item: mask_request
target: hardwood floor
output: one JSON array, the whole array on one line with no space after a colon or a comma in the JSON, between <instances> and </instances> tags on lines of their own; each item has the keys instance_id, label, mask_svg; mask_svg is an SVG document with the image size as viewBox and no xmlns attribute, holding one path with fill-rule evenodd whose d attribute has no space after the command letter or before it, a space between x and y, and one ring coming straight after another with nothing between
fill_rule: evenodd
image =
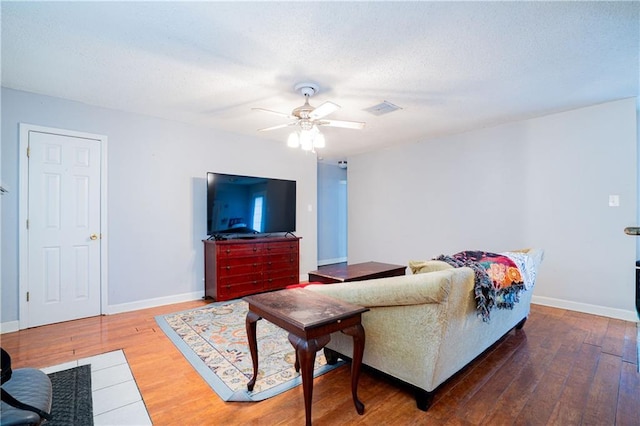
<instances>
[{"instance_id":1,"label":"hardwood floor","mask_svg":"<svg viewBox=\"0 0 640 426\"><path fill-rule=\"evenodd\" d=\"M351 401L348 366L343 366L318 378L314 383L313 421L315 425L358 424L510 425L515 424L540 425L640 425L640 376L638 372L637 329L634 323L541 306L532 304L532 312L523 330L513 331L437 390L434 405L426 412L417 410L412 392L365 369L361 375L359 395L366 406L364 416L358 416ZM115 315L89 318L1 335L1 344L12 356L14 368L25 367L39 368L123 348L154 425L233 424L279 425L304 423L304 406L301 386L260 403L225 403L219 399L157 326L153 316L204 305L203 300Z\"/></svg>"}]
</instances>

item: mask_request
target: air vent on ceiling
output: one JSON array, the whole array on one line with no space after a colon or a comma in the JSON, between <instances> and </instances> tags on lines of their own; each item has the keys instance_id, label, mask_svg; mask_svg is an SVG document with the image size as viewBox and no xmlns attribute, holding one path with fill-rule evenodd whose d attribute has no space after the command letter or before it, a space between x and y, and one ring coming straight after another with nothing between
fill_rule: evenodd
<instances>
[{"instance_id":1,"label":"air vent on ceiling","mask_svg":"<svg viewBox=\"0 0 640 426\"><path fill-rule=\"evenodd\" d=\"M381 103L365 109L363 110L377 116L387 114L397 110L402 109L402 108L387 101L384 101Z\"/></svg>"}]
</instances>

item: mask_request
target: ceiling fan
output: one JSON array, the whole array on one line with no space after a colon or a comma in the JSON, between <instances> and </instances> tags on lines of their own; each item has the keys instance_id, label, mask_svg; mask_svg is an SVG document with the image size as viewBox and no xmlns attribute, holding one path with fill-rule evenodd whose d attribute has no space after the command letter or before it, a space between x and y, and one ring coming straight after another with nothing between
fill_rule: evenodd
<instances>
[{"instance_id":1,"label":"ceiling fan","mask_svg":"<svg viewBox=\"0 0 640 426\"><path fill-rule=\"evenodd\" d=\"M309 98L319 91L319 85L312 83L299 83L294 87L295 91L301 94L305 97L305 101L304 105L295 108L289 114L262 108L252 108L252 110L267 112L295 120L287 123L260 129L258 131L268 131L291 126L298 126L301 131L317 131L317 126L323 126L353 129L363 129L365 122L334 120L325 119L325 117L341 108L339 105L329 101L324 102L317 107L314 107L309 104Z\"/></svg>"}]
</instances>

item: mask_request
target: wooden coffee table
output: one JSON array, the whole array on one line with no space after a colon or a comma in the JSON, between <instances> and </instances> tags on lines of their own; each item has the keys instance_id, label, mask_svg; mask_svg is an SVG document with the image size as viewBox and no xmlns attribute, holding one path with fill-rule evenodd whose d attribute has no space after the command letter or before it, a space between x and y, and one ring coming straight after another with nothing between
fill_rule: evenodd
<instances>
[{"instance_id":1,"label":"wooden coffee table","mask_svg":"<svg viewBox=\"0 0 640 426\"><path fill-rule=\"evenodd\" d=\"M335 283L357 281L405 275L406 266L374 262L366 262L355 264L343 264L329 265L322 267L317 270L309 272L309 282L331 283Z\"/></svg>"},{"instance_id":2,"label":"wooden coffee table","mask_svg":"<svg viewBox=\"0 0 640 426\"><path fill-rule=\"evenodd\" d=\"M313 385L313 374L316 352L324 347L330 340L330 334L339 331L352 336L354 341L353 358L351 368L351 383L352 397L358 414L364 414L364 404L357 398L357 389L365 341L365 333L361 323L361 314L369 309L303 289L288 289L253 295L244 298L250 307L246 319L246 329L253 365L253 376L247 386L249 391L253 390L258 372L258 353L256 337L256 322L263 318L289 332L289 340L296 351L295 370L301 372L305 410L306 424L311 425L311 408Z\"/></svg>"}]
</instances>

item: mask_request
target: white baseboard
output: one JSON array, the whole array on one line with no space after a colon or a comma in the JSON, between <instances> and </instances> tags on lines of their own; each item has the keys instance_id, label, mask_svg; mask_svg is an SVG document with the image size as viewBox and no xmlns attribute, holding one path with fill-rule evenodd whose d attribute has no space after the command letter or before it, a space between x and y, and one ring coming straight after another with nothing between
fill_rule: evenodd
<instances>
[{"instance_id":1,"label":"white baseboard","mask_svg":"<svg viewBox=\"0 0 640 426\"><path fill-rule=\"evenodd\" d=\"M204 298L204 291L199 291L197 292L187 293L163 297L143 300L121 304L107 306L107 312L103 312L108 315L156 307L171 304L178 303L200 299Z\"/></svg>"},{"instance_id":2,"label":"white baseboard","mask_svg":"<svg viewBox=\"0 0 640 426\"><path fill-rule=\"evenodd\" d=\"M2 334L12 332L19 331L19 321L15 320L17 321L12 321L1 323L0 324L0 334Z\"/></svg>"},{"instance_id":3,"label":"white baseboard","mask_svg":"<svg viewBox=\"0 0 640 426\"><path fill-rule=\"evenodd\" d=\"M533 295L532 298L531 303L581 312L596 315L633 322L638 322L640 319L637 312L589 304L570 301L559 299Z\"/></svg>"},{"instance_id":4,"label":"white baseboard","mask_svg":"<svg viewBox=\"0 0 640 426\"><path fill-rule=\"evenodd\" d=\"M198 291L200 292L195 292L144 300L116 305L107 306L107 310L104 314L108 315L161 306L170 304L196 300L204 298L204 291ZM19 321L10 321L8 322L0 323L0 334L18 331L20 330Z\"/></svg>"}]
</instances>

